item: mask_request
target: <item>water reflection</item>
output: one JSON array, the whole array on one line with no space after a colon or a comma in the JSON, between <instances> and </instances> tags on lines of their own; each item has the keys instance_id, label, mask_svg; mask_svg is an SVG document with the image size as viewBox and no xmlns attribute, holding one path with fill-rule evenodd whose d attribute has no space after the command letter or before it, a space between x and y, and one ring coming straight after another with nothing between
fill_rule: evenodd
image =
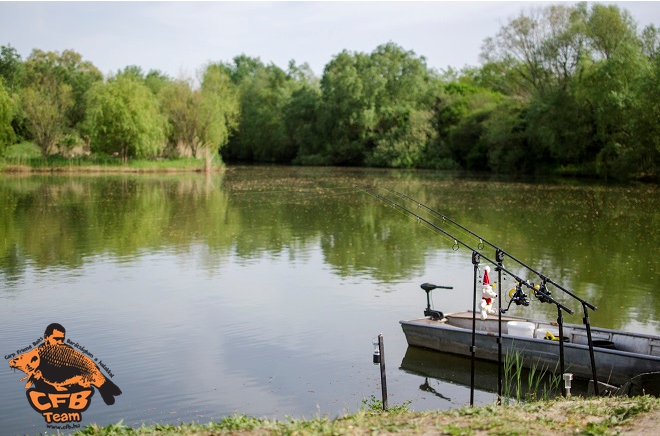
<instances>
[{"instance_id":1,"label":"water reflection","mask_svg":"<svg viewBox=\"0 0 660 436\"><path fill-rule=\"evenodd\" d=\"M420 390L431 393L437 397L447 401L453 401L444 395L451 390L451 385L471 386L471 359L468 357L436 352L417 347L408 347L401 363L401 369L409 373L418 375L424 378L424 382L419 386ZM484 392L497 393L498 379L498 363L489 361L475 360L475 371L474 388ZM530 395L534 395L538 398L543 396L554 397L561 395L559 386L543 368L539 368L531 378L538 379L538 389L530 390L528 384L521 384L520 396L525 399ZM516 393L516 383L515 364L507 375L503 370L503 391L506 397L507 391L515 399ZM573 395L587 395L587 383L582 380L574 380L572 390ZM526 369L521 369L520 380L527 381L530 376L530 371Z\"/></svg>"}]
</instances>

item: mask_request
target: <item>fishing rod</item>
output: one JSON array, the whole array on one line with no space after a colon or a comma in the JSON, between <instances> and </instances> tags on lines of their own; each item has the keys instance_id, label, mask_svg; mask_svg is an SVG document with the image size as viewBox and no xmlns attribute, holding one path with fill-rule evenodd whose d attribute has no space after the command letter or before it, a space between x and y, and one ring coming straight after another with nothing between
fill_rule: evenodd
<instances>
[{"instance_id":1,"label":"fishing rod","mask_svg":"<svg viewBox=\"0 0 660 436\"><path fill-rule=\"evenodd\" d=\"M481 245L486 244L497 250L533 273L539 276L540 279L555 286L565 292L573 298L593 310L598 310L595 306L587 302L581 298L543 274L532 267L526 264L509 253L467 228L443 214L406 195L389 188L383 188L394 194L406 199L414 203L430 212L455 225L480 240Z\"/></svg>"},{"instance_id":2,"label":"fishing rod","mask_svg":"<svg viewBox=\"0 0 660 436\"><path fill-rule=\"evenodd\" d=\"M542 297L541 302L551 302L555 304L560 314L562 310L572 315L573 311L555 300L546 289L544 285L536 289L534 285L528 281L524 280L502 266L501 262L496 262L480 253L472 247L445 230L418 214L386 197L366 188L356 186L356 188L379 200L391 205L391 206L417 218L418 222L422 222L429 226L435 230L454 240L454 246L457 247L461 245L472 251L472 263L474 267L473 319L472 320L472 344L470 348L471 358L471 382L470 405L473 405L474 395L474 373L476 349L475 343L476 341L476 298L477 292L476 287L478 266L482 258L508 274L522 284L535 291L535 296ZM560 339L560 367L564 369L563 354L563 343ZM498 341L498 346L501 350L501 314L499 318L500 334ZM501 351L500 353L499 363L501 368ZM563 321L560 315L558 322ZM501 382L497 389L501 389ZM545 290L541 292L537 292L541 289ZM501 396L501 391L497 393Z\"/></svg>"},{"instance_id":3,"label":"fishing rod","mask_svg":"<svg viewBox=\"0 0 660 436\"><path fill-rule=\"evenodd\" d=\"M538 276L541 280L544 286L548 283L553 285L579 302L582 306L584 315L583 322L586 329L593 380L594 380L594 392L597 397L599 395L593 343L589 314L588 309L595 311L597 307L576 295L564 287L530 266L526 264L509 253L467 228L443 214L404 194L388 188L385 188L391 193L414 203L435 215L436 215L460 228L478 239L482 249L484 242L496 250L496 258L503 260L505 255L506 256Z\"/></svg>"},{"instance_id":4,"label":"fishing rod","mask_svg":"<svg viewBox=\"0 0 660 436\"><path fill-rule=\"evenodd\" d=\"M573 314L573 311L555 300L547 289L544 282L540 285L536 286L528 280L523 279L504 267L498 262L484 255L477 250L440 227L425 218L405 207L371 190L362 187L356 186L356 188L384 202L389 204L398 209L415 217L419 221L424 223L439 232L450 238L454 241L454 246L461 245L473 252L478 254L480 259L483 259L505 272L519 282L533 291L535 296L542 302L550 302L560 306L566 313Z\"/></svg>"}]
</instances>

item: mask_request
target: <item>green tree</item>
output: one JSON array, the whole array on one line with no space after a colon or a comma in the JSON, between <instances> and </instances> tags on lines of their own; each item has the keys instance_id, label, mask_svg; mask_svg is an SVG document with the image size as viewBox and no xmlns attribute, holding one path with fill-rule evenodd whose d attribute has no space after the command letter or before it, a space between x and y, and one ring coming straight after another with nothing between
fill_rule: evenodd
<instances>
[{"instance_id":1,"label":"green tree","mask_svg":"<svg viewBox=\"0 0 660 436\"><path fill-rule=\"evenodd\" d=\"M499 30L495 37L490 37L485 40L482 49L481 58L491 71L490 77L500 77L500 89L505 90L510 94L528 98L551 91L556 86L566 86L569 79L579 72L584 51L584 34L583 29L584 15L579 9L564 5L552 5L543 9L536 8L531 10L529 14L522 13L516 18L511 20Z\"/></svg>"},{"instance_id":2,"label":"green tree","mask_svg":"<svg viewBox=\"0 0 660 436\"><path fill-rule=\"evenodd\" d=\"M507 98L499 102L483 125L484 130L481 139L487 149L487 167L497 173L516 174L527 174L540 172L552 168L554 162L543 147L539 147L530 135L528 124L528 116L529 106L523 103L520 99L512 98Z\"/></svg>"},{"instance_id":3,"label":"green tree","mask_svg":"<svg viewBox=\"0 0 660 436\"><path fill-rule=\"evenodd\" d=\"M0 156L6 146L13 143L15 139L15 133L12 127L11 123L14 118L16 107L14 100L8 91L4 84L4 80L0 77Z\"/></svg>"},{"instance_id":4,"label":"green tree","mask_svg":"<svg viewBox=\"0 0 660 436\"><path fill-rule=\"evenodd\" d=\"M265 66L259 57L250 57L244 54L242 54L233 58L233 64L223 64L227 70L233 83L239 85L249 78L254 77L258 70L263 69Z\"/></svg>"},{"instance_id":5,"label":"green tree","mask_svg":"<svg viewBox=\"0 0 660 436\"><path fill-rule=\"evenodd\" d=\"M391 167L410 167L418 164L434 137L433 122L433 107L438 90L437 81L426 66L425 60L391 42L378 47L370 54L342 52L327 65L321 83L323 95L319 118L320 129L328 146L327 154L333 164L386 166Z\"/></svg>"},{"instance_id":6,"label":"green tree","mask_svg":"<svg viewBox=\"0 0 660 436\"><path fill-rule=\"evenodd\" d=\"M103 80L103 75L90 61L84 61L80 54L72 50L65 50L61 53L57 52L45 52L35 48L25 62L26 76L26 85L35 87L35 89L47 89L51 91L65 84L70 90L71 103L66 109L65 115L67 128L74 129L84 120L86 111L86 99L85 95L92 85Z\"/></svg>"},{"instance_id":7,"label":"green tree","mask_svg":"<svg viewBox=\"0 0 660 436\"><path fill-rule=\"evenodd\" d=\"M292 93L296 86L294 80L290 77L280 68L272 64L265 67L258 59L241 56L234 59L231 75L238 86L240 91L240 116L239 127L223 154L229 159L249 161L290 163L297 153L295 145L287 134L284 118L285 108L289 104Z\"/></svg>"},{"instance_id":8,"label":"green tree","mask_svg":"<svg viewBox=\"0 0 660 436\"><path fill-rule=\"evenodd\" d=\"M169 132L169 140L172 154L182 154L189 153L196 158L200 142L198 128L199 114L201 103L201 92L194 92L189 81L181 80L178 80L167 83L161 90L159 96L164 114L167 116L170 127Z\"/></svg>"},{"instance_id":9,"label":"green tree","mask_svg":"<svg viewBox=\"0 0 660 436\"><path fill-rule=\"evenodd\" d=\"M124 74L112 78L105 83L96 83L90 90L88 94L88 111L86 120L91 136L91 146L94 151L120 155L125 162L128 157L154 157L160 154L164 146L166 126L166 118L161 114L157 98L144 83Z\"/></svg>"},{"instance_id":10,"label":"green tree","mask_svg":"<svg viewBox=\"0 0 660 436\"><path fill-rule=\"evenodd\" d=\"M653 56L652 64L642 82L640 86L638 101L633 110L631 130L635 132L635 141L632 146L630 163L635 169L638 176L655 180L656 182L660 180L660 124L657 120L660 120L660 56Z\"/></svg>"},{"instance_id":11,"label":"green tree","mask_svg":"<svg viewBox=\"0 0 660 436\"><path fill-rule=\"evenodd\" d=\"M47 81L23 88L20 94L21 110L28 130L35 142L40 148L43 155L47 156L57 151L56 146L64 134L67 124L66 114L73 105L72 91L69 85L55 81Z\"/></svg>"},{"instance_id":12,"label":"green tree","mask_svg":"<svg viewBox=\"0 0 660 436\"><path fill-rule=\"evenodd\" d=\"M304 81L292 94L290 100L284 110L284 127L293 147L297 152L294 163L315 165L328 164L323 154L324 148L318 126L318 122L321 99L321 92L318 84L311 84Z\"/></svg>"},{"instance_id":13,"label":"green tree","mask_svg":"<svg viewBox=\"0 0 660 436\"><path fill-rule=\"evenodd\" d=\"M240 106L237 91L225 69L221 64L209 64L203 72L201 85L200 132L205 157L206 169L210 169L210 159L215 155L227 144L231 133L237 128L237 123L240 112Z\"/></svg>"},{"instance_id":14,"label":"green tree","mask_svg":"<svg viewBox=\"0 0 660 436\"><path fill-rule=\"evenodd\" d=\"M388 43L378 47L370 56L375 77L379 78L378 82L377 99L375 104L377 121L371 140L373 147L365 158L365 164L373 166L396 167L412 167L420 163L427 148L434 140L435 134L433 127L433 104L439 91L438 82L429 70L424 57L417 57L414 52L405 50L396 44Z\"/></svg>"},{"instance_id":15,"label":"green tree","mask_svg":"<svg viewBox=\"0 0 660 436\"><path fill-rule=\"evenodd\" d=\"M645 54L650 60L657 58L660 54L660 29L652 24L646 27L642 32L641 37L642 43L642 47Z\"/></svg>"},{"instance_id":16,"label":"green tree","mask_svg":"<svg viewBox=\"0 0 660 436\"><path fill-rule=\"evenodd\" d=\"M606 5L594 3L591 7L586 20L586 35L589 39L589 44L593 52L600 58L609 59L622 49L629 50L631 44L637 44L636 28L636 24L630 14L626 10L622 10L616 5Z\"/></svg>"},{"instance_id":17,"label":"green tree","mask_svg":"<svg viewBox=\"0 0 660 436\"><path fill-rule=\"evenodd\" d=\"M242 85L241 124L240 131L237 138L243 149L249 150L253 160L261 162L270 162L289 163L296 156L297 150L286 132L284 121L284 111L291 98L294 84L282 69L274 65L270 65L257 71L254 77Z\"/></svg>"},{"instance_id":18,"label":"green tree","mask_svg":"<svg viewBox=\"0 0 660 436\"><path fill-rule=\"evenodd\" d=\"M163 73L158 70L150 70L146 75L144 79L146 86L151 90L154 95L158 95L162 88L166 86L171 80L165 73Z\"/></svg>"},{"instance_id":19,"label":"green tree","mask_svg":"<svg viewBox=\"0 0 660 436\"><path fill-rule=\"evenodd\" d=\"M615 5L581 3L575 6L556 5L534 10L530 15L522 14L505 25L495 37L486 40L482 56L486 63L479 73L470 76L481 83L514 96L520 96L528 107L510 113L525 126L527 140L528 156L542 156L544 161L590 173L596 171L603 177L633 175L638 168L648 168L648 163L655 161L647 140L641 141L641 132L649 132L641 126L646 113L653 113L653 104L645 97L649 92L648 84L654 81L650 63L657 52L657 33L654 27L648 27L639 35L629 13ZM511 117L498 115L492 118L490 126L506 126L500 121Z\"/></svg>"},{"instance_id":20,"label":"green tree","mask_svg":"<svg viewBox=\"0 0 660 436\"><path fill-rule=\"evenodd\" d=\"M636 32L636 25L628 13L614 5L606 6L594 3L587 19L587 30L590 46L594 54L593 64L585 75L580 91L592 109L595 149L594 154L597 170L602 177L615 177L630 176L636 172L636 163L641 159L635 128L636 116L640 114L638 106L641 101L645 101L640 93L642 84L649 75L650 66L648 57L643 53L643 46Z\"/></svg>"},{"instance_id":21,"label":"green tree","mask_svg":"<svg viewBox=\"0 0 660 436\"><path fill-rule=\"evenodd\" d=\"M460 80L444 84L434 106L434 125L437 137L427 155L426 159L429 167L453 168L457 165L463 168L473 169L482 171L489 169L487 144L481 139L485 132L485 128L482 124L488 119L502 99L499 94L473 84L468 80Z\"/></svg>"},{"instance_id":22,"label":"green tree","mask_svg":"<svg viewBox=\"0 0 660 436\"><path fill-rule=\"evenodd\" d=\"M325 69L321 82L322 100L319 118L319 125L326 148L325 153L328 157L331 164L340 165L362 165L368 152L369 145L367 139L373 131L376 125L376 90L377 78L373 77L373 73L370 69L371 63L368 55L361 53L351 53L347 51L343 51L332 59Z\"/></svg>"},{"instance_id":23,"label":"green tree","mask_svg":"<svg viewBox=\"0 0 660 436\"><path fill-rule=\"evenodd\" d=\"M22 87L25 74L24 64L15 48L11 47L11 44L6 46L0 46L0 77L3 78L5 86L10 92L15 93Z\"/></svg>"}]
</instances>

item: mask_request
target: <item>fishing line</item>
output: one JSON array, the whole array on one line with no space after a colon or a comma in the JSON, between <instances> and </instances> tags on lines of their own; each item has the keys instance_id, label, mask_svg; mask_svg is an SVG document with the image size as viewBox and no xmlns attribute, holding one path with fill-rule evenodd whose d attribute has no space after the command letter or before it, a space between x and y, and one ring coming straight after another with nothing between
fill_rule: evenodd
<instances>
[{"instance_id":1,"label":"fishing line","mask_svg":"<svg viewBox=\"0 0 660 436\"><path fill-rule=\"evenodd\" d=\"M439 227L424 218L383 196L366 188L355 186L355 188L385 203L390 206L396 211L409 218L411 217L416 218L416 222L424 225L437 234L445 238L449 241L453 243L452 248L453 252L459 250L459 244L457 239Z\"/></svg>"},{"instance_id":2,"label":"fishing line","mask_svg":"<svg viewBox=\"0 0 660 436\"><path fill-rule=\"evenodd\" d=\"M545 287L545 283L549 283L557 287L578 301L584 306L588 307L593 310L598 310L595 306L589 303L577 296L567 289L535 269L523 262L504 250L443 214L404 194L389 188L383 188L391 193L416 204L420 207L435 215L441 217L445 221L449 222L478 239L482 248L484 243L488 245L496 250L496 257L502 257L502 261L505 255L506 256L539 277L542 282L541 286Z\"/></svg>"},{"instance_id":3,"label":"fishing line","mask_svg":"<svg viewBox=\"0 0 660 436\"><path fill-rule=\"evenodd\" d=\"M385 203L390 205L395 208L416 218L436 231L453 240L454 244L451 248L463 246L472 252L473 260L473 264L475 258L482 259L491 264L518 281L523 285L534 291L537 296L538 289L534 287L533 283L523 279L504 267L499 263L482 254L477 250L445 230L418 214L386 197L379 194L370 189L356 185L355 188L364 192ZM552 302L560 309L572 315L573 311L557 301L548 293L544 293L540 296L547 302Z\"/></svg>"},{"instance_id":4,"label":"fishing line","mask_svg":"<svg viewBox=\"0 0 660 436\"><path fill-rule=\"evenodd\" d=\"M451 219L444 215L434 210L422 203L404 194L398 192L394 190L387 188L377 188L379 189L383 189L404 199L410 202L415 204L419 209L423 209L441 218L443 224L449 223L451 224L455 224ZM482 250L484 247L484 242L481 238L462 226L456 225L459 234L475 236L479 241L477 244L477 250Z\"/></svg>"},{"instance_id":5,"label":"fishing line","mask_svg":"<svg viewBox=\"0 0 660 436\"><path fill-rule=\"evenodd\" d=\"M478 250L483 250L486 244L496 249L499 249L495 245L489 242L469 229L461 225L447 216L411 197L389 188L382 188L395 195L415 204L420 208L425 210L436 216L440 217L443 222L448 222L457 227L461 231L474 237L478 240L477 247Z\"/></svg>"}]
</instances>

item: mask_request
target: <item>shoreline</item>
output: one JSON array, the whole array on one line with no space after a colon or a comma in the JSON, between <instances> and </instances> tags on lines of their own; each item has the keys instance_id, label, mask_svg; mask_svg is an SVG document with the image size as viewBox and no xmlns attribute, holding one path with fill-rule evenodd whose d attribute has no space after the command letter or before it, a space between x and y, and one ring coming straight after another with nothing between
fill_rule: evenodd
<instances>
[{"instance_id":1,"label":"shoreline","mask_svg":"<svg viewBox=\"0 0 660 436\"><path fill-rule=\"evenodd\" d=\"M132 428L119 423L102 427L90 425L77 431L74 435L182 435L189 436L234 435L348 435L395 434L428 435L432 434L461 435L573 435L577 434L600 435L614 434L641 435L653 434L660 424L660 399L648 396L638 397L608 397L590 398L572 397L564 399L498 406L493 405L427 412L411 412L399 407L385 413L371 408L331 420L320 416L309 419L278 421L263 420L242 415L234 415L217 422L202 424L155 425Z\"/></svg>"}]
</instances>

